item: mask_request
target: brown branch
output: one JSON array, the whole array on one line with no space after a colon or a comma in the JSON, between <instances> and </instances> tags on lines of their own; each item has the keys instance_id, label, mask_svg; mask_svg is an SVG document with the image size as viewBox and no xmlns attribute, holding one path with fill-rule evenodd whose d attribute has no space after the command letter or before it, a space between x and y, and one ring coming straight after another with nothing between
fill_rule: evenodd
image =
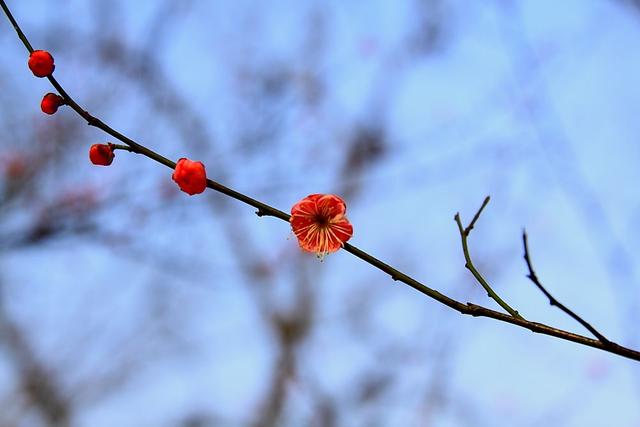
<instances>
[{"instance_id":1,"label":"brown branch","mask_svg":"<svg viewBox=\"0 0 640 427\"><path fill-rule=\"evenodd\" d=\"M535 332L599 349L631 359L640 361L640 352L611 342L609 344L547 325L496 311L470 303L463 303L453 299L425 285L354 246L348 243L344 245L344 250L386 273L394 280L404 283L425 295L463 314L475 317L487 317L503 322L512 324ZM174 162L118 132L80 107L68 94L52 75L47 78L71 108L91 126L98 128L131 147L133 151L171 168L175 168ZM208 187L223 194L256 208L258 216L272 216L288 222L290 215L271 206L229 188L211 180L207 180ZM15 29L19 37L29 51L33 51L32 47L11 14L4 0L0 0L0 5ZM474 225L477 218L474 218L467 229Z\"/></svg>"},{"instance_id":2,"label":"brown branch","mask_svg":"<svg viewBox=\"0 0 640 427\"><path fill-rule=\"evenodd\" d=\"M524 256L529 272L527 276L549 300L549 305L557 307L582 325L605 345L611 345L612 343L591 325L551 295L539 280L533 268L529 253L527 235L525 230L522 235L524 251Z\"/></svg>"},{"instance_id":3,"label":"brown branch","mask_svg":"<svg viewBox=\"0 0 640 427\"><path fill-rule=\"evenodd\" d=\"M562 330L548 325L519 318L471 303L462 303L428 287L423 284L353 246L346 244L344 249L366 262L390 275L394 280L402 282L410 286L419 292L465 315L476 317L485 317L512 324L529 330L533 332L551 336L609 352L631 359L640 361L640 352L614 343L605 346L601 341L585 337L581 335Z\"/></svg>"}]
</instances>

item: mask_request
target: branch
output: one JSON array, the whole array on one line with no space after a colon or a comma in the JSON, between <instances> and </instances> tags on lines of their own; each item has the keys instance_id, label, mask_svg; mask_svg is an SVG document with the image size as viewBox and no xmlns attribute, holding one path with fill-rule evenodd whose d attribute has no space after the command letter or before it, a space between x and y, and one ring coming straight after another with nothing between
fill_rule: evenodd
<instances>
[{"instance_id":1,"label":"branch","mask_svg":"<svg viewBox=\"0 0 640 427\"><path fill-rule=\"evenodd\" d=\"M557 307L582 325L605 345L610 345L612 343L587 322L552 296L540 282L533 268L529 253L527 235L525 229L522 236L524 251L524 256L529 272L527 276L549 300L549 305Z\"/></svg>"},{"instance_id":2,"label":"branch","mask_svg":"<svg viewBox=\"0 0 640 427\"><path fill-rule=\"evenodd\" d=\"M490 201L490 197L488 195L484 200L481 206L474 216L472 220L466 228L463 228L459 213L456 213L454 218L457 224L460 233L462 246L465 259L465 266L486 291L488 296L493 299L506 311L512 316L523 319L521 315L498 296L489 284L474 266L469 253L467 238L484 209Z\"/></svg>"},{"instance_id":3,"label":"branch","mask_svg":"<svg viewBox=\"0 0 640 427\"><path fill-rule=\"evenodd\" d=\"M526 320L518 315L506 314L470 303L463 303L453 299L429 287L352 245L346 243L343 248L348 252L376 268L388 274L392 279L406 284L421 293L465 315L476 317L485 317L512 324L535 332L584 345L622 356L633 360L640 361L640 352L614 343L605 344L601 341L559 329L544 324ZM75 102L53 76L48 76L49 80L70 107L90 125L100 129L130 147L134 153L138 153L170 168L175 169L174 162L120 133L86 111ZM209 188L256 208L258 216L271 216L289 223L290 215L271 206L229 188L209 179L206 184ZM17 32L18 36L28 50L33 51L31 45L11 14L4 0L0 0L0 5ZM466 235L472 229L480 214L480 210L466 229ZM459 223L465 244L466 240L465 230ZM489 200L485 200L484 207ZM455 216L459 222L459 215Z\"/></svg>"},{"instance_id":4,"label":"branch","mask_svg":"<svg viewBox=\"0 0 640 427\"><path fill-rule=\"evenodd\" d=\"M473 228L474 228L475 224L479 218L484 209L488 204L490 200L490 196L486 196L481 206L472 219L472 220L469 224L464 230L464 236L468 236Z\"/></svg>"}]
</instances>

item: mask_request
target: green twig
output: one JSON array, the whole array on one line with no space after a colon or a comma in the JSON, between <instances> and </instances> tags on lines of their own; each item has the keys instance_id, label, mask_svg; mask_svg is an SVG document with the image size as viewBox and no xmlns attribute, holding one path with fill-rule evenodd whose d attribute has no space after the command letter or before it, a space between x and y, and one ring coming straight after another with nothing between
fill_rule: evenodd
<instances>
[{"instance_id":1,"label":"green twig","mask_svg":"<svg viewBox=\"0 0 640 427\"><path fill-rule=\"evenodd\" d=\"M484 209L491 199L488 195L484 200L479 210L477 211L472 220L466 228L463 227L459 213L456 213L454 218L457 224L461 238L462 245L465 261L465 266L486 291L488 296L494 300L499 305L512 316L518 318L523 318L520 314L499 297L489 284L475 267L471 259L468 247L467 238Z\"/></svg>"},{"instance_id":2,"label":"green twig","mask_svg":"<svg viewBox=\"0 0 640 427\"><path fill-rule=\"evenodd\" d=\"M132 147L127 145L119 144L108 143L112 150L122 150L130 152L135 152L133 148Z\"/></svg>"}]
</instances>

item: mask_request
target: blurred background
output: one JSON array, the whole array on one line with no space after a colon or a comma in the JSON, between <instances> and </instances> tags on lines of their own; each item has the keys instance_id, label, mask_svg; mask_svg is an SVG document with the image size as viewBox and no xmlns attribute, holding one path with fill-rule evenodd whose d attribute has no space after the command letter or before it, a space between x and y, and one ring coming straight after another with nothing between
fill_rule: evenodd
<instances>
[{"instance_id":1,"label":"blurred background","mask_svg":"<svg viewBox=\"0 0 640 427\"><path fill-rule=\"evenodd\" d=\"M499 294L526 317L587 335L581 327L552 306L526 277L520 233L526 226L534 266L546 288L612 340L640 349L639 172L640 148L640 2L631 0L508 0L224 1L11 0L7 1L35 48L50 50L56 59L56 77L82 106L127 135L173 159L185 156L205 162L209 177L284 210L309 193L337 193L345 199L355 231L352 243L454 298L497 308L465 269L454 213L469 221L487 193L493 198L470 237L471 256ZM86 158L90 144L112 141L64 107L54 117L40 113L40 97L53 89L26 69L27 53L3 15L0 24L0 427L214 426L640 426L640 364L491 320L465 317L425 297L342 251L321 261L300 251L286 222L256 216L252 208L211 191L191 198L177 189L169 169L134 154L119 151L111 168L94 167Z\"/></svg>"}]
</instances>

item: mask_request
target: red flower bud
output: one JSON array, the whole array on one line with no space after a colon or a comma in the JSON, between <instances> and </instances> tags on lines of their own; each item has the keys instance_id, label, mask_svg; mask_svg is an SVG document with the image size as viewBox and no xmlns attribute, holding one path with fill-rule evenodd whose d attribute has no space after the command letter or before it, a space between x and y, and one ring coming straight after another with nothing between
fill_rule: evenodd
<instances>
[{"instance_id":1,"label":"red flower bud","mask_svg":"<svg viewBox=\"0 0 640 427\"><path fill-rule=\"evenodd\" d=\"M28 65L30 69L36 77L46 77L52 74L55 68L54 59L50 53L46 51L42 50L34 50L31 54L28 61Z\"/></svg>"},{"instance_id":2,"label":"red flower bud","mask_svg":"<svg viewBox=\"0 0 640 427\"><path fill-rule=\"evenodd\" d=\"M112 146L109 144L95 144L90 147L89 153L89 157L92 163L96 165L108 166L112 163L115 156Z\"/></svg>"},{"instance_id":3,"label":"red flower bud","mask_svg":"<svg viewBox=\"0 0 640 427\"><path fill-rule=\"evenodd\" d=\"M60 106L65 104L64 99L60 96L54 93L47 93L43 98L41 102L41 109L44 113L52 115L57 111Z\"/></svg>"},{"instance_id":4,"label":"red flower bud","mask_svg":"<svg viewBox=\"0 0 640 427\"><path fill-rule=\"evenodd\" d=\"M191 195L202 193L207 188L207 181L205 167L203 163L198 161L192 161L185 158L180 158L177 163L172 178L177 184L181 190Z\"/></svg>"}]
</instances>

